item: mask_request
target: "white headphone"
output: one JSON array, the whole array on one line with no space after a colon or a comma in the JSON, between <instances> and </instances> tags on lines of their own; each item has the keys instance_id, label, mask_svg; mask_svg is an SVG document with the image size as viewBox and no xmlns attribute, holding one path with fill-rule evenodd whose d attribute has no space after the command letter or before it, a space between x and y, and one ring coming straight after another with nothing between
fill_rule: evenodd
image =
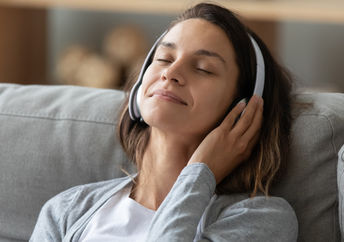
<instances>
[{"instance_id":1,"label":"white headphone","mask_svg":"<svg viewBox=\"0 0 344 242\"><path fill-rule=\"evenodd\" d=\"M141 87L143 76L146 70L151 63L152 62L153 54L158 44L163 37L167 32L166 30L155 42L146 57L136 82L131 90L129 98L129 113L130 117L133 121L138 120L142 120L138 102L141 98L142 93L142 89ZM253 37L249 34L248 34L254 49L256 58L256 77L254 90L252 95L257 95L262 97L264 88L265 76L265 65L263 56L261 51L257 43ZM242 101L248 102L248 98L244 98Z\"/></svg>"}]
</instances>

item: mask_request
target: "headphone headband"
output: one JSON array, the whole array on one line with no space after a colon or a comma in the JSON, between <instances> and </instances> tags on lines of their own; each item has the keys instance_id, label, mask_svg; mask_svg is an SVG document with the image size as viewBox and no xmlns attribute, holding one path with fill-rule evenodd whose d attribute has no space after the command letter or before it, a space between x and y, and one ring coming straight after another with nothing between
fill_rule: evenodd
<instances>
[{"instance_id":1,"label":"headphone headband","mask_svg":"<svg viewBox=\"0 0 344 242\"><path fill-rule=\"evenodd\" d=\"M263 56L261 51L257 43L253 37L249 34L248 34L254 49L256 58L256 74L255 87L253 93L253 95L257 95L261 97L263 96L264 85L265 81L265 65Z\"/></svg>"},{"instance_id":2,"label":"headphone headband","mask_svg":"<svg viewBox=\"0 0 344 242\"><path fill-rule=\"evenodd\" d=\"M133 121L142 119L139 107L138 100L140 100L141 92L141 87L143 76L146 70L151 63L153 56L153 54L157 46L160 41L165 35L167 32L166 30L155 42L147 55L140 71L139 76L130 93L129 100L129 113L130 117ZM255 86L254 90L253 95L257 95L262 97L264 88L265 76L265 65L263 56L258 44L252 36L248 33L250 39L254 49L256 58L256 75Z\"/></svg>"}]
</instances>

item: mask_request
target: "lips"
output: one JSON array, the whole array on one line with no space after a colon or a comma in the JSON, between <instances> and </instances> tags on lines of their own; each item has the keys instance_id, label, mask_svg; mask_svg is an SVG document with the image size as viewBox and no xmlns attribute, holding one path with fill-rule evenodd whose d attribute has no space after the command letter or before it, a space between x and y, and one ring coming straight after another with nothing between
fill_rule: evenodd
<instances>
[{"instance_id":1,"label":"lips","mask_svg":"<svg viewBox=\"0 0 344 242\"><path fill-rule=\"evenodd\" d=\"M162 98L179 103L184 105L188 105L187 104L184 100L173 93L164 89L160 89L153 91L153 93L149 96L151 97L156 96L160 96Z\"/></svg>"}]
</instances>

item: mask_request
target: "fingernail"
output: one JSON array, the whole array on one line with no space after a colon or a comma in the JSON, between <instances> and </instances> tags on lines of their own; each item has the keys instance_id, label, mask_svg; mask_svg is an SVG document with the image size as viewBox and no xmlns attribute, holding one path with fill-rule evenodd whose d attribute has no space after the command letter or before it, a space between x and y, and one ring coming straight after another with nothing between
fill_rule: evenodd
<instances>
[{"instance_id":1,"label":"fingernail","mask_svg":"<svg viewBox=\"0 0 344 242\"><path fill-rule=\"evenodd\" d=\"M243 103L246 105L247 104L247 100L244 98L243 100L242 98L238 104Z\"/></svg>"},{"instance_id":2,"label":"fingernail","mask_svg":"<svg viewBox=\"0 0 344 242\"><path fill-rule=\"evenodd\" d=\"M246 102L244 101L240 101L238 104L238 105L240 108L244 108L246 106Z\"/></svg>"}]
</instances>

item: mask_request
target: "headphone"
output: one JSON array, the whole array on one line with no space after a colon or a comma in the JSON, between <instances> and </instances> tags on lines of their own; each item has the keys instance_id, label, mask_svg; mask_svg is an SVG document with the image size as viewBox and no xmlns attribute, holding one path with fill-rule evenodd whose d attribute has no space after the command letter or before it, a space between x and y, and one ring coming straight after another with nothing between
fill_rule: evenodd
<instances>
[{"instance_id":1,"label":"headphone","mask_svg":"<svg viewBox=\"0 0 344 242\"><path fill-rule=\"evenodd\" d=\"M139 76L136 82L131 90L129 98L129 112L130 118L134 121L139 120L143 121L142 118L139 107L139 103L138 100L140 100L142 93L142 89L141 87L143 76L148 67L152 63L153 54L156 48L160 41L165 35L167 32L166 30L155 42L149 52L145 59L139 74ZM253 37L249 33L248 35L254 48L256 59L256 77L254 90L252 95L256 95L262 97L264 88L265 76L265 65L263 56L261 51L257 43ZM240 102L245 101L243 102L248 103L248 98L243 98Z\"/></svg>"}]
</instances>

